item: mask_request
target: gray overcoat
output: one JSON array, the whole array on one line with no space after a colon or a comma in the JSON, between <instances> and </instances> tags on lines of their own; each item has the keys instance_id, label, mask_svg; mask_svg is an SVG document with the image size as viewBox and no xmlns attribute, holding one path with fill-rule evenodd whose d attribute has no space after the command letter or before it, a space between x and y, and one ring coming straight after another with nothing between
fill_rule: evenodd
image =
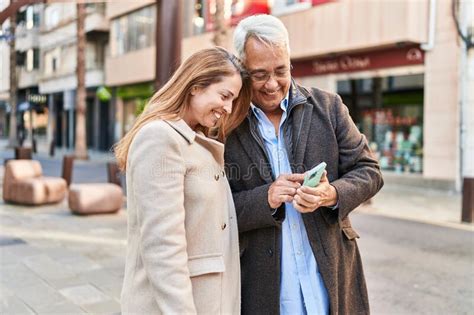
<instances>
[{"instance_id":1,"label":"gray overcoat","mask_svg":"<svg viewBox=\"0 0 474 315\"><path fill-rule=\"evenodd\" d=\"M303 172L323 161L327 163L328 179L338 192L339 209L320 208L313 213L303 214L303 219L311 246L329 295L330 314L369 314L368 295L360 256L356 241L359 236L352 227L348 215L356 207L376 194L384 184L378 164L369 149L366 139L358 130L349 115L348 110L339 96L315 88L307 89L293 83L290 92L288 118L283 126L286 146L293 172ZM267 201L268 190L274 178L257 125L256 118L250 110L248 117L227 139L225 155L226 166L236 208L238 221L241 263L241 293L243 314L279 314L281 244L281 224L286 215L283 204L274 215Z\"/></svg>"}]
</instances>

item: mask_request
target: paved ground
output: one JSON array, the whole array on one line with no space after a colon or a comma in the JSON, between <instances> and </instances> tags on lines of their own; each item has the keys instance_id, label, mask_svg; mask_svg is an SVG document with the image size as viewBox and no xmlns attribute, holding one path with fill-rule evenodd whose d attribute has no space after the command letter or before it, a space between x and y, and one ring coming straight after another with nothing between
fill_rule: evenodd
<instances>
[{"instance_id":1,"label":"paved ground","mask_svg":"<svg viewBox=\"0 0 474 315\"><path fill-rule=\"evenodd\" d=\"M66 202L57 205L40 207L25 207L9 205L0 202L0 314L116 314L120 312L119 298L123 273L126 242L126 210L113 215L80 217L69 213ZM472 241L474 228L472 224L460 224L460 196L444 192L409 189L387 185L371 204L359 208L354 218L355 223L361 226L361 246L374 314L447 314L430 308L423 309L423 305L436 301L437 294L443 291L442 287L434 291L424 287L441 277L428 270L431 277L399 275L395 271L397 267L408 268L427 253L427 248L436 247L440 241L432 235L442 238L449 230L465 232L445 247L438 247L437 255L425 255L428 260L448 256L444 269L443 279L450 276L451 269L459 267L446 263L456 259L456 244L464 239ZM105 162L111 159L111 154L92 153L92 161L75 163L73 182L106 182ZM452 306L453 313L463 314L463 308L472 306L473 273L466 275L467 288L459 294L455 289L446 293L438 300ZM59 176L61 167L59 155L54 160L41 154L34 157L42 163L45 174ZM419 227L412 221L426 222L422 226L442 225L434 232L420 234L426 237L408 237L417 233ZM464 253L468 265L473 266L473 250L471 245ZM421 299L414 299L411 291L425 290L426 295L416 295ZM10 152L1 150L0 158L10 157ZM415 254L405 263L405 257L411 250ZM387 224L376 224L374 220L389 220ZM454 269L453 275L457 280L460 275ZM387 290L385 286L394 284L394 289ZM405 218L411 221L393 219L389 217ZM407 304L396 308L393 303ZM0 180L3 175L3 167L0 167ZM461 308L455 308L456 304L461 304Z\"/></svg>"},{"instance_id":2,"label":"paved ground","mask_svg":"<svg viewBox=\"0 0 474 315\"><path fill-rule=\"evenodd\" d=\"M0 206L0 314L120 314L119 299L123 276L126 245L126 212L122 209L118 214L93 216L75 216L69 212L66 201L59 204L39 207L27 207L5 204L2 199ZM107 182L106 162L112 159L112 155L92 152L90 161L76 161L74 166L73 183L96 182ZM64 152L60 152L54 159L42 153L33 157L41 162L44 174L50 176L61 176L61 157ZM1 160L14 156L11 151L2 150L0 156ZM3 181L3 166L0 166L0 186Z\"/></svg>"},{"instance_id":3,"label":"paved ground","mask_svg":"<svg viewBox=\"0 0 474 315\"><path fill-rule=\"evenodd\" d=\"M389 217L363 214L352 215L352 222L354 227L361 236L358 242L361 251L369 293L372 314L396 315L401 314L444 314L473 314L474 310L474 233L460 229L422 223Z\"/></svg>"}]
</instances>

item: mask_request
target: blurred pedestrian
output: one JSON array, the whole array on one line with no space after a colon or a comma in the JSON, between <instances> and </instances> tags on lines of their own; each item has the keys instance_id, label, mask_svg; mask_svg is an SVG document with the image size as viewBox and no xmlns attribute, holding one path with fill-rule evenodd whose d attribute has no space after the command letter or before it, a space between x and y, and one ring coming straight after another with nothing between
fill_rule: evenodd
<instances>
[{"instance_id":1,"label":"blurred pedestrian","mask_svg":"<svg viewBox=\"0 0 474 315\"><path fill-rule=\"evenodd\" d=\"M383 182L377 161L373 158L364 136L360 134L339 96L316 88L306 88L292 81L288 33L282 22L274 16L258 15L241 20L234 32L234 45L250 76L252 89L252 104L247 119L228 136L225 157L229 171L229 179L234 198L238 220L241 257L242 283L242 314L369 314L369 307L366 286L359 251L355 240L358 236L351 226L348 215L352 210L375 194L382 187ZM316 187L302 186L304 172L322 162L327 162L327 172Z\"/></svg>"},{"instance_id":2,"label":"blurred pedestrian","mask_svg":"<svg viewBox=\"0 0 474 315\"><path fill-rule=\"evenodd\" d=\"M250 100L250 90L239 60L223 48L212 48L200 51L191 56L180 66L172 77L152 98L129 132L115 147L115 153L121 170L126 170L127 190L128 242L124 281L121 298L122 314L240 314L240 273L237 222L229 185L225 177L223 156L224 150L223 141L227 133L240 123L247 114ZM210 132L217 129L217 140L210 138Z\"/></svg>"}]
</instances>

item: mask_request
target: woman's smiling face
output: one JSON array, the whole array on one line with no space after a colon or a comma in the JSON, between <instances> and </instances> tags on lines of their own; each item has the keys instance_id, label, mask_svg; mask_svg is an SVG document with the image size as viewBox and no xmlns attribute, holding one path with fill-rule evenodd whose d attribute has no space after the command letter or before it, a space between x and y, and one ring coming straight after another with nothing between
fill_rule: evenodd
<instances>
[{"instance_id":1,"label":"woman's smiling face","mask_svg":"<svg viewBox=\"0 0 474 315\"><path fill-rule=\"evenodd\" d=\"M183 119L192 129L196 129L198 125L209 128L214 127L222 116L232 113L232 104L239 94L242 84L241 76L237 71L231 76L227 76L223 77L222 81L212 84L205 88L194 88L191 92L190 103L188 108L184 115Z\"/></svg>"}]
</instances>

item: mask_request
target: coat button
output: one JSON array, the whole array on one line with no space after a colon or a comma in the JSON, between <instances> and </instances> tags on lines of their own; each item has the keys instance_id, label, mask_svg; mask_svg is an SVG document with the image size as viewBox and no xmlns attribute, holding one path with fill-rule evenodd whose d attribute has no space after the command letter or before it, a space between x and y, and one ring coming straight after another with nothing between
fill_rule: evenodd
<instances>
[{"instance_id":1,"label":"coat button","mask_svg":"<svg viewBox=\"0 0 474 315\"><path fill-rule=\"evenodd\" d=\"M217 182L219 179L219 174L215 174L214 177L214 178Z\"/></svg>"},{"instance_id":2,"label":"coat button","mask_svg":"<svg viewBox=\"0 0 474 315\"><path fill-rule=\"evenodd\" d=\"M226 223L223 223L221 226L221 228L223 231L226 227L227 226Z\"/></svg>"},{"instance_id":3,"label":"coat button","mask_svg":"<svg viewBox=\"0 0 474 315\"><path fill-rule=\"evenodd\" d=\"M273 251L270 247L267 252L269 257L272 257L273 255Z\"/></svg>"}]
</instances>

